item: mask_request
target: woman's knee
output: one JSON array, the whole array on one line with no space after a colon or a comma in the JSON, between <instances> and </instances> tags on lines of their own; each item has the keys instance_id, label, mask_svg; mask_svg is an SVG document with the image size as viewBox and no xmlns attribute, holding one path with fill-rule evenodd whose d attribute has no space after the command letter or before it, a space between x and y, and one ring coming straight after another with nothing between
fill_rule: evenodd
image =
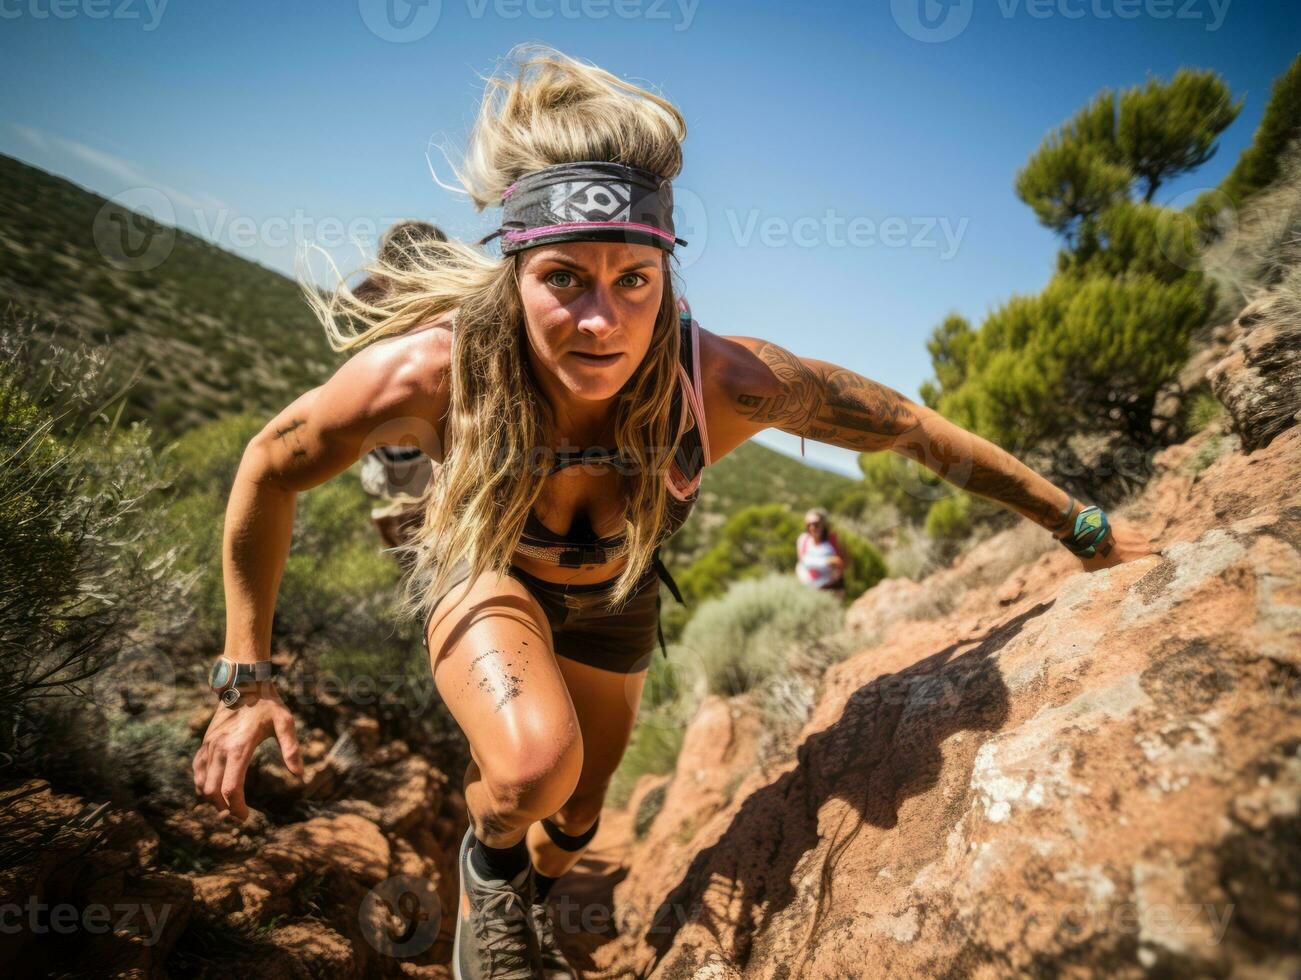
<instances>
[{"instance_id":1,"label":"woman's knee","mask_svg":"<svg viewBox=\"0 0 1301 980\"><path fill-rule=\"evenodd\" d=\"M595 824L603 809L609 780L599 785L576 787L560 808L551 815L550 820L564 833L573 836L578 836Z\"/></svg>"},{"instance_id":2,"label":"woman's knee","mask_svg":"<svg viewBox=\"0 0 1301 980\"><path fill-rule=\"evenodd\" d=\"M579 781L583 764L583 746L577 723L571 718L571 723L555 723L526 727L519 735L504 739L475 753L485 785L501 810L536 819L552 814L572 797Z\"/></svg>"}]
</instances>

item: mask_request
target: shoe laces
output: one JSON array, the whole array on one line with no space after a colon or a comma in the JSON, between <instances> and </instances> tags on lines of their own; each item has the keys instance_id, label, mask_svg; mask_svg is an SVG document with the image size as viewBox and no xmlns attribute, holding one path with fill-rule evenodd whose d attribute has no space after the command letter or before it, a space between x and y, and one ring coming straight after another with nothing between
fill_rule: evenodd
<instances>
[{"instance_id":1,"label":"shoe laces","mask_svg":"<svg viewBox=\"0 0 1301 980\"><path fill-rule=\"evenodd\" d=\"M531 911L539 941L544 947L556 948L556 941L553 929L553 925L546 903L534 903Z\"/></svg>"},{"instance_id":2,"label":"shoe laces","mask_svg":"<svg viewBox=\"0 0 1301 980\"><path fill-rule=\"evenodd\" d=\"M478 916L484 948L489 954L494 977L499 977L503 980L530 980L533 976L529 943L530 926L524 906L524 898L508 883L490 884L479 887L489 895L482 902Z\"/></svg>"}]
</instances>

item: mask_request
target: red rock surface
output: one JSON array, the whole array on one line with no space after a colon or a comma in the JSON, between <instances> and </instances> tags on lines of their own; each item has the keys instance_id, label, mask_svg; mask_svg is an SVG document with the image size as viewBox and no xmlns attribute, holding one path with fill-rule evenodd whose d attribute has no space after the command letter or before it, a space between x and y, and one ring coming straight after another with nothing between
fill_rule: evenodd
<instances>
[{"instance_id":1,"label":"red rock surface","mask_svg":"<svg viewBox=\"0 0 1301 980\"><path fill-rule=\"evenodd\" d=\"M595 908L612 924L561 936L589 977L805 978L1051 975L1289 976L1301 966L1301 855L1298 851L1301 633L1301 429L1292 428L1249 456L1240 454L1234 438L1211 430L1157 457L1159 478L1119 514L1146 530L1159 554L1091 574L1029 524L1004 533L918 586L887 581L862 597L847 619L863 649L830 669L794 756L766 772L758 764L753 733L763 725L746 699L708 701L691 724L661 812L643 840L634 838L633 811L608 812L584 862L555 888L574 922Z\"/></svg>"}]
</instances>

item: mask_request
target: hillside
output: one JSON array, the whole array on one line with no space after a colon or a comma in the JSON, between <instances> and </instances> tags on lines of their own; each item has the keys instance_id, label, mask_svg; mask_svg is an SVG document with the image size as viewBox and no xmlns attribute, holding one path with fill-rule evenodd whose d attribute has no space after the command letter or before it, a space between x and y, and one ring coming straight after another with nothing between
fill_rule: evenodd
<instances>
[{"instance_id":1,"label":"hillside","mask_svg":"<svg viewBox=\"0 0 1301 980\"><path fill-rule=\"evenodd\" d=\"M131 213L67 181L0 154L0 301L58 319L84 338L99 343L111 341L125 365L139 366L142 375L129 396L123 420L147 419L162 440L196 425L231 411L274 412L328 376L340 359L331 351L319 323L304 303L297 285L285 277L188 234Z\"/></svg>"},{"instance_id":2,"label":"hillside","mask_svg":"<svg viewBox=\"0 0 1301 980\"><path fill-rule=\"evenodd\" d=\"M670 541L666 550L672 565L687 565L712 545L716 532L732 515L746 507L767 504L781 504L798 513L833 497L836 491L855 482L847 477L814 467L754 442L749 442L740 446L706 470L702 479L700 497L689 521Z\"/></svg>"}]
</instances>

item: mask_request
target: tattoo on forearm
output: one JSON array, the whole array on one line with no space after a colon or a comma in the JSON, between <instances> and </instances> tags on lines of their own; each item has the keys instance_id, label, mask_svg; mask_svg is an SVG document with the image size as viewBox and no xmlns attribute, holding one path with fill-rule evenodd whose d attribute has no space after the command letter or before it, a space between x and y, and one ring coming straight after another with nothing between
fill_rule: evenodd
<instances>
[{"instance_id":1,"label":"tattoo on forearm","mask_svg":"<svg viewBox=\"0 0 1301 980\"><path fill-rule=\"evenodd\" d=\"M1014 510L1038 524L1051 530L1057 529L1062 520L1062 509L1031 491L1019 478L1006 472L978 467L964 489L997 501Z\"/></svg>"},{"instance_id":2,"label":"tattoo on forearm","mask_svg":"<svg viewBox=\"0 0 1301 980\"><path fill-rule=\"evenodd\" d=\"M917 423L909 402L895 391L843 368L811 368L786 350L774 344L764 344L758 354L782 386L782 392L774 397L741 393L737 398L739 412L755 421L845 448L871 450L885 449L895 438Z\"/></svg>"},{"instance_id":3,"label":"tattoo on forearm","mask_svg":"<svg viewBox=\"0 0 1301 980\"><path fill-rule=\"evenodd\" d=\"M1066 528L1078 502L1064 518L1064 505L1056 500L1060 490L1036 475L1005 450L962 429L923 422L940 417L920 409L897 391L842 368L807 364L776 344L764 343L757 352L782 387L777 395L737 394L737 411L751 420L843 448L870 451L891 449L929 469L953 485L997 501L1057 534Z\"/></svg>"}]
</instances>

